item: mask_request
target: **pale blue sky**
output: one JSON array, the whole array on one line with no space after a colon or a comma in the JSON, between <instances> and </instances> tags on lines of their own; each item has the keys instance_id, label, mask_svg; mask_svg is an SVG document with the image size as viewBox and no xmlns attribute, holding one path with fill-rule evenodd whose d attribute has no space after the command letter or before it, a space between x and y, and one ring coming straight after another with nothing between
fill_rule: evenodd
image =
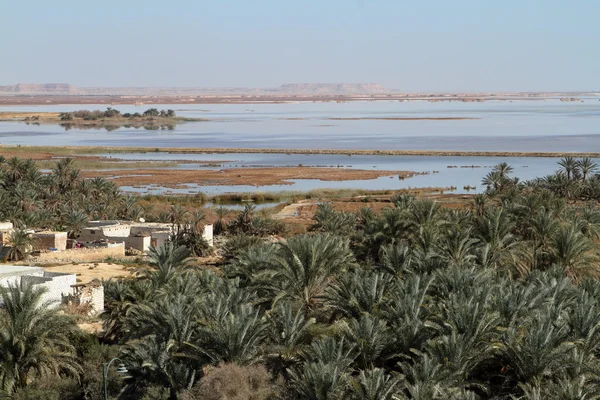
<instances>
[{"instance_id":1,"label":"pale blue sky","mask_svg":"<svg viewBox=\"0 0 600 400\"><path fill-rule=\"evenodd\" d=\"M228 0L119 0L94 1L90 0L0 0L0 85L22 82L67 82L79 86L227 86L270 87L292 82L377 82L391 88L407 91L505 91L600 90L600 0Z\"/></svg>"}]
</instances>

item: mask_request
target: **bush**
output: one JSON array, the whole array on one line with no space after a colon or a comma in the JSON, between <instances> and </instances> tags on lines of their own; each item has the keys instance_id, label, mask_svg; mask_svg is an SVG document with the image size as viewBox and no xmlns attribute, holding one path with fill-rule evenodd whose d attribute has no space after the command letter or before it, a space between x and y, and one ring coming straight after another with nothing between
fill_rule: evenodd
<instances>
[{"instance_id":1,"label":"bush","mask_svg":"<svg viewBox=\"0 0 600 400\"><path fill-rule=\"evenodd\" d=\"M279 391L278 385L272 383L270 374L263 365L255 365L243 367L233 364L222 364L210 371L196 386L180 395L182 400L262 400L271 399L275 397Z\"/></svg>"}]
</instances>

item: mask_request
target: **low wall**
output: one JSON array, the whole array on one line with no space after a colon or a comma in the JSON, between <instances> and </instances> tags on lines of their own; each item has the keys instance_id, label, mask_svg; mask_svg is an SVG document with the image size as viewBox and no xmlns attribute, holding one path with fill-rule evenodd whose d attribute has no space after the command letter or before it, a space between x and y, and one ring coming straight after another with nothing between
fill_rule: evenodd
<instances>
[{"instance_id":1,"label":"low wall","mask_svg":"<svg viewBox=\"0 0 600 400\"><path fill-rule=\"evenodd\" d=\"M77 249L71 249L63 251L44 253L42 253L38 256L32 257L31 262L36 263L67 263L74 262L81 263L86 262L101 261L108 257L124 257L125 253L125 244L123 243L111 244L110 247L85 248Z\"/></svg>"},{"instance_id":2,"label":"low wall","mask_svg":"<svg viewBox=\"0 0 600 400\"><path fill-rule=\"evenodd\" d=\"M73 300L77 304L89 304L92 308L92 314L95 315L101 313L104 309L104 288L101 283L96 285L94 284L89 284L77 287Z\"/></svg>"}]
</instances>

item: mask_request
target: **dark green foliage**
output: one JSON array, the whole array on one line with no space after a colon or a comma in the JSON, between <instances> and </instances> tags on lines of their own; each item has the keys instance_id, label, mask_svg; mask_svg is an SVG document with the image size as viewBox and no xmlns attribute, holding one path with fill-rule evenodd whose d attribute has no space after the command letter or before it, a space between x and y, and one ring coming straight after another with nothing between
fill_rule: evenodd
<instances>
[{"instance_id":1,"label":"dark green foliage","mask_svg":"<svg viewBox=\"0 0 600 400\"><path fill-rule=\"evenodd\" d=\"M260 238L269 231L249 205L226 228L236 233L223 245L224 267L216 271L188 267L189 245L181 241L151 250L149 268L141 270L138 279L106 281L105 288L104 338L125 362L131 376L117 383L123 386L122 398L184 399L207 398L359 399L488 400L529 399L597 399L600 394L600 291L597 241L600 236L600 215L591 202L584 206L565 201L566 192L535 183L522 184L508 177L511 167L501 164L494 169L488 193L477 197L469 210L447 210L434 200L405 195L395 196L390 206L378 214L364 207L358 214L340 213L327 204L318 208L313 233L285 238ZM566 160L562 178L577 186L593 183L595 166L588 161L576 163ZM83 339L72 340L85 371L112 355ZM200 229L203 215L176 206L164 217L181 229ZM37 382L20 390L46 390L51 399L58 387ZM98 377L84 372L80 388L91 388ZM1 359L0 378L13 376ZM68 399L70 383L66 378L60 394ZM27 209L30 200L15 205Z\"/></svg>"},{"instance_id":2,"label":"dark green foliage","mask_svg":"<svg viewBox=\"0 0 600 400\"><path fill-rule=\"evenodd\" d=\"M7 160L0 160L0 220L10 220L19 228L42 228L56 230L66 230L73 239L77 236L88 220L127 218L136 200L135 196L126 202L114 183L100 178L85 180L80 175L80 171L75 168L73 159L67 158L58 161L55 168L47 175L42 174L31 160L24 160L14 157Z\"/></svg>"}]
</instances>

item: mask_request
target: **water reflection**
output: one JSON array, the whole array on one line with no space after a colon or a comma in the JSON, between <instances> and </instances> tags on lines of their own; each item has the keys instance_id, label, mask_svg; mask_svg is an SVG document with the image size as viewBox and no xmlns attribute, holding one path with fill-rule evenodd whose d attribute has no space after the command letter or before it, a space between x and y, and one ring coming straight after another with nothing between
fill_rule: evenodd
<instances>
[{"instance_id":1,"label":"water reflection","mask_svg":"<svg viewBox=\"0 0 600 400\"><path fill-rule=\"evenodd\" d=\"M143 123L137 124L133 123L115 124L104 124L100 123L96 124L81 124L65 122L58 124L67 131L74 129L85 131L88 130L101 130L103 129L108 132L115 131L122 128L129 129L143 129L147 131L166 130L173 131L177 128L175 123L163 124L153 124ZM37 123L38 127L39 123Z\"/></svg>"}]
</instances>

